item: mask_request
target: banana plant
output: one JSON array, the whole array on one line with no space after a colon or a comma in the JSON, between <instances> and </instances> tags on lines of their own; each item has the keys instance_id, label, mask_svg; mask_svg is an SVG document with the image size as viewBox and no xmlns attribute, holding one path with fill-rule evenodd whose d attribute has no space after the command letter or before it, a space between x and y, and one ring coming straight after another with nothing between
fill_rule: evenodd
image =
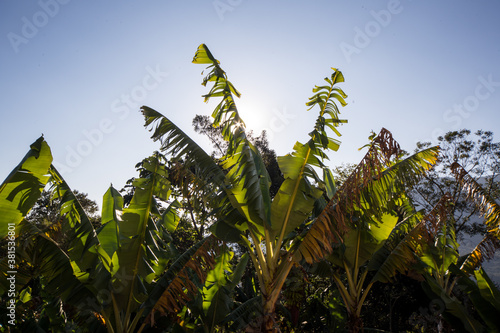
<instances>
[{"instance_id":1,"label":"banana plant","mask_svg":"<svg viewBox=\"0 0 500 333\"><path fill-rule=\"evenodd\" d=\"M472 301L478 303L480 309L479 314L483 316L482 309L487 308L486 312L492 312L490 305L486 305L481 298L480 288L485 288L489 285L487 276L481 266L484 261L493 258L496 251L500 246L500 235L499 231L500 215L500 207L476 181L457 162L451 165L453 173L467 194L467 198L475 203L480 213L484 218L487 231L483 238L471 252L459 258L458 249L453 221L453 215L444 220L436 237L426 244L425 251L419 256L426 266L424 276L426 280L425 287L429 294L442 300L445 305L445 317L448 321L462 326L469 332L480 332L485 330L484 326L466 310L462 303L454 294L457 284L461 285L461 289L465 289ZM485 320L489 330L492 326L490 322ZM477 286L469 278L474 277L477 282Z\"/></svg>"},{"instance_id":2,"label":"banana plant","mask_svg":"<svg viewBox=\"0 0 500 333\"><path fill-rule=\"evenodd\" d=\"M326 158L325 150L338 148L338 141L328 137L325 128L330 128L337 132L336 128L342 121L338 119L338 109L335 100L345 106L345 93L335 86L344 80L341 72L336 70L326 81L328 85L315 88L315 93L308 106L320 105L321 109L319 117L310 139L306 144L297 143L292 154L277 159L286 180L272 202L269 193L270 180L261 157L256 148L251 144L246 135L244 123L240 116L236 107L234 97L241 96L219 65L219 61L214 58L206 46L201 44L192 62L200 64L209 64L210 73L203 79L203 85L213 81L213 86L205 96L205 101L222 96L222 100L213 111L214 125L221 127L224 138L228 143L227 154L216 162L191 139L164 116L148 107L143 107L142 111L146 118L146 126L155 123L153 139L162 141L162 150L171 153L173 158L194 167L198 177L204 179L207 184L214 184L220 193L216 208L221 212L216 223L212 226L212 230L217 236L241 242L247 249L257 274L262 294L263 310L263 330L274 331L274 308L287 275L293 264L292 256L293 252L287 251L286 244L290 241L286 236L296 228L307 221L317 199L321 197L327 188L330 195L334 192L331 174L322 161ZM326 176L327 183L316 174L315 167L321 168Z\"/></svg>"},{"instance_id":3,"label":"banana plant","mask_svg":"<svg viewBox=\"0 0 500 333\"><path fill-rule=\"evenodd\" d=\"M416 252L420 262L424 265L421 269L425 281L422 285L425 292L432 298L436 298L442 301L444 313L440 313L437 319L439 323L444 319L453 326L460 326L469 332L483 332L483 327L467 310L460 299L456 297L455 293L458 276L466 274L458 269L457 265L460 260L458 249L459 245L456 239L454 218L451 209L451 196L445 194L439 203L444 203L438 218L439 222L434 225L435 231L433 237L428 237L425 242L421 243L421 251ZM434 216L438 215L434 211Z\"/></svg>"},{"instance_id":4,"label":"banana plant","mask_svg":"<svg viewBox=\"0 0 500 333\"><path fill-rule=\"evenodd\" d=\"M459 277L457 285L469 298L472 302L477 312L485 324L486 326L484 331L493 332L500 332L500 325L498 321L498 317L500 314L500 291L493 281L489 277L482 267L475 270L472 278L460 270L455 270L455 272Z\"/></svg>"},{"instance_id":5,"label":"banana plant","mask_svg":"<svg viewBox=\"0 0 500 333\"><path fill-rule=\"evenodd\" d=\"M9 248L15 248L15 253L1 260L2 273L0 277L0 293L4 294L9 288L6 278L9 271L14 271L16 278L16 294L20 292L26 294L31 280L40 277L42 286L49 295L57 295L69 302L78 302L93 295L85 286L92 280L96 262L98 245L93 228L78 202L52 165L52 156L50 148L42 136L31 145L30 150L22 161L12 172L2 184L0 188L0 207L1 215L0 228L8 228ZM24 219L41 194L44 187L49 184L54 184L57 194L61 197L60 203L63 215L52 228L64 229L68 236L81 235L78 239L69 237L71 241L67 244L72 250L70 255L64 252L59 245L50 238L49 232L39 229Z\"/></svg>"},{"instance_id":6,"label":"banana plant","mask_svg":"<svg viewBox=\"0 0 500 333\"><path fill-rule=\"evenodd\" d=\"M152 139L162 142L161 150L169 155L173 161L181 161L191 169L199 181L211 186L218 197L212 204L217 214L216 222L211 227L212 232L219 237L228 241L237 241L246 247L258 278L262 301L261 331L272 332L277 330L274 313L283 285L292 266L304 262L311 263L321 259L333 250L333 244L341 242L346 231L355 227L348 219L353 210L363 211L366 216L375 215L379 220L387 210L387 198L394 196L408 184L413 182L435 162L437 149L432 148L395 167L383 171L382 164L370 165L369 160L360 166L353 179L352 185L336 192L332 175L324 161L328 159L327 152L338 149L340 142L330 136L330 132L340 137L337 127L347 121L339 119L339 104L344 107L346 95L337 85L345 81L342 73L336 69L325 80L326 84L313 88L314 94L306 104L310 108L319 107L319 115L306 143L296 142L292 153L278 158L278 162L285 179L275 197L271 200L269 193L270 180L261 157L246 135L245 126L236 106L235 99L241 94L228 79L226 73L205 44L200 44L192 63L208 65L208 73L204 78L202 84L214 83L205 96L205 101L215 98L222 98L212 114L215 126L219 127L228 145L227 154L216 161L170 120L158 112L146 106L141 108L146 120L144 125L153 131ZM373 149L369 152L385 160L400 152L390 138L390 132L383 130L377 140L378 150ZM374 186L374 179L380 181Z\"/></svg>"},{"instance_id":7,"label":"banana plant","mask_svg":"<svg viewBox=\"0 0 500 333\"><path fill-rule=\"evenodd\" d=\"M374 283L390 281L397 272L405 273L411 266L414 261L414 254L407 250L407 243L421 236L422 228L418 221L423 217L416 212L406 194L410 186L415 184L436 161L438 149L435 147L419 152L401 161L402 151L390 132L384 129L377 135L372 135L368 150L365 156L338 190L334 197L335 200L330 202L333 218L344 225L345 230L339 237L341 241L333 245L331 253L325 259L333 265L330 273L340 293L348 314L348 325L351 332L359 332L363 326L361 315L362 307Z\"/></svg>"},{"instance_id":8,"label":"banana plant","mask_svg":"<svg viewBox=\"0 0 500 333\"><path fill-rule=\"evenodd\" d=\"M220 242L213 237L206 237L180 256L172 246L169 231L174 231L178 221L175 201L170 198L170 187L165 166L160 154L155 154L142 162L145 177L136 178L133 184L135 188L134 195L129 205L124 208L122 196L111 186L103 197L102 228L95 230L70 188L51 163L52 157L49 146L43 138L39 138L22 161L0 187L1 229L8 241L15 243L15 256L7 256L1 260L0 292L4 294L11 288L7 276L9 271L16 271L16 292L26 294L31 280L39 277L44 291L78 310L77 316L90 327L105 326L108 332L133 332L154 325L155 312L175 313L198 294L198 290L203 287L208 272L215 267ZM60 198L60 219L43 231L24 219L46 185L51 185L53 198ZM50 228L63 231L68 237L68 244L59 244L50 237ZM160 210L160 201L164 204Z\"/></svg>"}]
</instances>

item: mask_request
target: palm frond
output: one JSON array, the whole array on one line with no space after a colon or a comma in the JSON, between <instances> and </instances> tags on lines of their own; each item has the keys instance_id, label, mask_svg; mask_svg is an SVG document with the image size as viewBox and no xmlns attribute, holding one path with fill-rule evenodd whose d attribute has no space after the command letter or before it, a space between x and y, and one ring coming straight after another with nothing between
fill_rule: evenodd
<instances>
[{"instance_id":1,"label":"palm frond","mask_svg":"<svg viewBox=\"0 0 500 333\"><path fill-rule=\"evenodd\" d=\"M239 113L235 103L234 96L240 97L240 93L236 89L220 66L220 62L215 59L205 44L201 44L198 48L192 63L212 64L206 68L211 70L201 84L205 85L209 82L215 82L209 93L204 96L206 101L213 97L222 97L221 102L217 105L212 114L214 121L214 126L220 127L223 137L228 143L227 155L223 158L222 166L227 172L226 178L231 192L228 197L231 202L249 222L255 224L257 228L262 227L271 227L270 216L271 201L269 191L271 182L263 161L258 151L249 141L245 132L245 125Z\"/></svg>"},{"instance_id":2,"label":"palm frond","mask_svg":"<svg viewBox=\"0 0 500 333\"><path fill-rule=\"evenodd\" d=\"M281 243L285 236L302 224L308 219L317 201L321 196L325 189L329 197L334 195L335 191L330 170L322 163L327 157L327 150L337 150L341 142L328 136L327 128L331 129L337 136L341 136L336 128L340 123L348 122L339 118L339 110L336 102L340 102L343 107L347 104L344 99L348 96L335 84L344 82L344 77L340 71L334 68L330 78L324 78L328 85L322 86L317 86L312 90L315 94L306 105L312 108L318 104L320 111L313 131L309 133L310 139L306 144L296 143L294 147L294 152L285 156L277 158L279 165L285 179L272 203L272 215L273 231L279 236L275 252L275 256L281 248ZM323 169L324 179L320 179L316 173L315 167ZM315 245L309 249L317 249L321 242L314 241ZM315 228L319 228L320 222L317 227L313 227L310 235L316 235ZM327 231L324 236L331 237ZM318 184L322 189L318 188Z\"/></svg>"},{"instance_id":3,"label":"palm frond","mask_svg":"<svg viewBox=\"0 0 500 333\"><path fill-rule=\"evenodd\" d=\"M474 270L478 268L486 260L492 259L497 249L500 248L500 206L459 163L455 162L451 166L452 172L460 183L466 190L467 197L473 201L477 207L480 213L485 218L484 222L487 227L487 233L483 239L467 257L464 263L462 264L461 269L468 274L473 274Z\"/></svg>"},{"instance_id":4,"label":"palm frond","mask_svg":"<svg viewBox=\"0 0 500 333\"><path fill-rule=\"evenodd\" d=\"M150 293L148 300L144 305L145 309L146 319L143 326L147 323L154 326L156 312L161 315L174 314L181 310L184 305L198 293L199 288L202 288L207 277L207 273L215 267L216 259L220 245L218 241L213 235L197 243L181 255L158 281L153 289Z\"/></svg>"},{"instance_id":5,"label":"palm frond","mask_svg":"<svg viewBox=\"0 0 500 333\"><path fill-rule=\"evenodd\" d=\"M52 179L50 179L52 200L56 199L60 199L59 208L62 229L69 239L68 253L77 276L82 281L86 281L100 263L100 258L105 258L109 261L109 256L107 256L101 246L95 230L83 208L66 182L52 164L49 170Z\"/></svg>"},{"instance_id":6,"label":"palm frond","mask_svg":"<svg viewBox=\"0 0 500 333\"><path fill-rule=\"evenodd\" d=\"M43 276L46 282L43 289L51 295L56 295L66 302L80 308L88 309L90 305L92 311L99 311L93 290L100 287L105 287L102 285L92 285L89 283L83 283L78 277L78 271L74 271L71 259L53 240L31 223L24 221L20 224L20 232L23 236L22 244L19 244L22 250L24 258L32 267L36 267L36 276Z\"/></svg>"},{"instance_id":7,"label":"palm frond","mask_svg":"<svg viewBox=\"0 0 500 333\"><path fill-rule=\"evenodd\" d=\"M485 223L488 229L488 233L499 239L500 239L500 206L478 183L458 162L454 162L451 167L453 173L462 186L465 188L468 198L472 199L478 208L480 213L485 219L484 223Z\"/></svg>"},{"instance_id":8,"label":"palm frond","mask_svg":"<svg viewBox=\"0 0 500 333\"><path fill-rule=\"evenodd\" d=\"M445 194L438 202L431 211L422 218L418 212L411 215L397 225L381 249L375 253L368 267L369 270L376 271L371 281L390 282L397 272L404 274L409 270L416 261L417 257L421 256L427 243L433 241L436 234L438 233L440 226L450 220L451 214L450 207L451 197Z\"/></svg>"},{"instance_id":9,"label":"palm frond","mask_svg":"<svg viewBox=\"0 0 500 333\"><path fill-rule=\"evenodd\" d=\"M363 220L349 219L362 211L364 215L379 219L382 215L391 211L395 207L389 207L388 204L397 202L398 197L410 186L415 184L423 175L426 171L430 169L437 160L438 148L434 147L415 154L401 161L397 160L402 154L399 144L394 140L391 133L383 128L378 136L374 138L365 156L313 223L308 231L304 232L304 236L295 255L296 260L305 259L309 263L320 259L332 249L332 243L340 242L345 231L353 227L364 227L356 224Z\"/></svg>"},{"instance_id":10,"label":"palm frond","mask_svg":"<svg viewBox=\"0 0 500 333\"><path fill-rule=\"evenodd\" d=\"M196 168L196 174L203 175L206 183L212 183L218 186L224 186L225 175L220 166L214 161L212 157L208 154L193 140L165 116L149 107L143 106L141 110L145 118L145 127L149 127L150 131L153 131L152 140L162 142L161 151L172 155L175 160L181 160L188 167Z\"/></svg>"},{"instance_id":11,"label":"palm frond","mask_svg":"<svg viewBox=\"0 0 500 333\"><path fill-rule=\"evenodd\" d=\"M460 268L464 272L469 275L472 275L476 269L480 268L483 262L489 260L493 259L495 254L496 250L500 248L500 240L493 235L487 234L466 257L465 261L463 263Z\"/></svg>"}]
</instances>

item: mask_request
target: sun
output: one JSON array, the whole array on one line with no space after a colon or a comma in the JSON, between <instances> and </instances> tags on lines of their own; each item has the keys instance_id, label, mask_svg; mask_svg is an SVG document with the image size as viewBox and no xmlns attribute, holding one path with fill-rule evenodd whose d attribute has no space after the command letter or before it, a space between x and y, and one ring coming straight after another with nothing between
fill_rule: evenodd
<instances>
[{"instance_id":1,"label":"sun","mask_svg":"<svg viewBox=\"0 0 500 333\"><path fill-rule=\"evenodd\" d=\"M260 107L253 103L239 100L237 104L238 111L241 117L245 124L246 131L253 131L254 134L259 135L263 130L267 130L269 126L268 122L269 122L265 108Z\"/></svg>"}]
</instances>

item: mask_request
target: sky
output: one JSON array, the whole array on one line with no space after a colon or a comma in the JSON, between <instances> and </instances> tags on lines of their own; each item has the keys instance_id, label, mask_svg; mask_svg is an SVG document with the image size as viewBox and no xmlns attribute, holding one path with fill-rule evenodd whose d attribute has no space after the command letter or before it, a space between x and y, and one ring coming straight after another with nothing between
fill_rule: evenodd
<instances>
[{"instance_id":1,"label":"sky","mask_svg":"<svg viewBox=\"0 0 500 333\"><path fill-rule=\"evenodd\" d=\"M3 180L25 155L31 145L42 133L51 148L55 165L72 188L86 193L101 206L102 196L110 185L120 190L129 178L136 176L134 165L160 147L151 140L139 108L146 105L164 114L209 151L210 145L192 130L191 121L196 114L210 115L216 104L203 102L202 96L209 90L201 85L205 66L190 63L201 42L207 45L242 95L236 103L247 127L257 133L266 129L272 149L280 155L290 152L296 141L305 142L318 114L318 109L307 110L306 104L315 85L321 85L334 67L342 71L346 82L339 85L348 96L348 105L341 109L341 117L349 121L340 128L342 144L338 152L331 152L329 166L360 162L364 152L357 149L366 144L371 131L390 130L404 149L412 152L417 141L437 142L435 138L449 131L463 128L489 130L500 136L500 2L496 0L387 1L269 0L98 1L56 0L25 1L0 0L0 176Z\"/></svg>"}]
</instances>

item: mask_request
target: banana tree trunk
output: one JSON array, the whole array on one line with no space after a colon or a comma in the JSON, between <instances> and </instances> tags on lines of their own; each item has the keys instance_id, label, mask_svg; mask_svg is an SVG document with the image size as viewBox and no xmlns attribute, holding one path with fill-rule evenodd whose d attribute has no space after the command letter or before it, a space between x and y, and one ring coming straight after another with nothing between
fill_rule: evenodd
<instances>
[{"instance_id":1,"label":"banana tree trunk","mask_svg":"<svg viewBox=\"0 0 500 333\"><path fill-rule=\"evenodd\" d=\"M267 333L273 333L278 332L278 329L277 324L275 318L275 307L276 303L271 295L269 296L264 295L263 298L264 303L263 306L263 313L262 332Z\"/></svg>"},{"instance_id":2,"label":"banana tree trunk","mask_svg":"<svg viewBox=\"0 0 500 333\"><path fill-rule=\"evenodd\" d=\"M362 332L363 330L363 323L361 317L355 312L351 313L348 313L348 329L350 333L355 333Z\"/></svg>"},{"instance_id":3,"label":"banana tree trunk","mask_svg":"<svg viewBox=\"0 0 500 333\"><path fill-rule=\"evenodd\" d=\"M263 302L263 310L262 317L261 332L266 333L275 333L280 331L275 316L275 308L285 281L293 265L290 254L288 255L273 273L270 281L266 281L262 296Z\"/></svg>"}]
</instances>

